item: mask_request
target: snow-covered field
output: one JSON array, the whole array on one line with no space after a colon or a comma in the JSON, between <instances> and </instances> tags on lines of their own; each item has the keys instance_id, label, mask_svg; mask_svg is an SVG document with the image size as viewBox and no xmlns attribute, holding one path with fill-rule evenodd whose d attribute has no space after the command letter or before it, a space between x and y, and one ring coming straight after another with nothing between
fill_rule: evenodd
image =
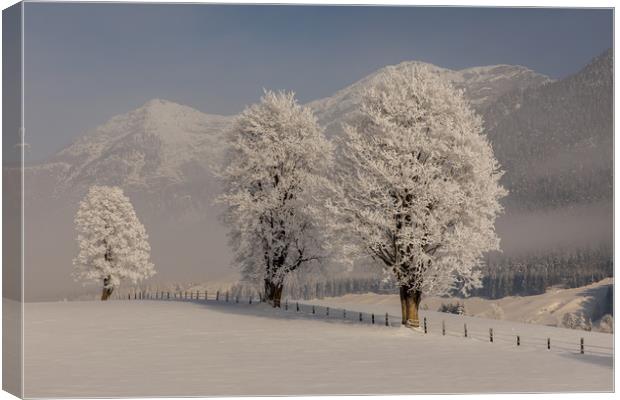
<instances>
[{"instance_id":1,"label":"snow-covered field","mask_svg":"<svg viewBox=\"0 0 620 400\"><path fill-rule=\"evenodd\" d=\"M322 316L270 309L266 304L233 304L231 302L131 301L45 303L29 303L25 305L25 397L270 395L317 394L378 394L490 392L613 391L613 356L602 354L579 354L575 352L543 351L538 347L525 345L517 348L513 343L500 340L490 343L483 339L440 335L435 326L437 313L427 313L434 327L428 335L406 329L341 321L335 314L329 321ZM529 335L544 337L547 332L559 333L553 337L573 340L573 331L532 325L527 325ZM587 343L611 346L612 335L576 333L585 337ZM498 332L522 331L521 324L493 321ZM470 331L486 329L489 320L470 318ZM457 322L446 318L449 327Z\"/></svg>"},{"instance_id":2,"label":"snow-covered field","mask_svg":"<svg viewBox=\"0 0 620 400\"><path fill-rule=\"evenodd\" d=\"M607 294L607 288L613 284L613 278L607 278L587 286L569 289L550 288L544 294L531 296L510 296L495 300L484 299L479 297L473 297L464 299L433 297L424 298L421 304L431 310L437 310L442 303L464 303L467 316L476 316L475 321L480 321L484 318L492 317L492 306L496 305L500 307L503 313L502 320L526 323L522 324L509 323L509 327L529 330L529 324L535 324L553 326L561 326L561 320L565 313L573 313L581 310L590 316L594 304L602 302L602 298ZM364 294L350 294L339 297L309 301L314 304L383 314L387 312L397 316L400 312L400 301L398 295L391 295L368 293ZM584 331L568 331L561 335L578 341ZM557 334L565 330L551 329L541 327L534 330L548 334ZM612 335L592 335L598 341L612 343ZM452 321L449 314L440 313L441 318L447 318ZM491 318L493 325L498 323ZM437 313L426 313L431 316Z\"/></svg>"}]
</instances>

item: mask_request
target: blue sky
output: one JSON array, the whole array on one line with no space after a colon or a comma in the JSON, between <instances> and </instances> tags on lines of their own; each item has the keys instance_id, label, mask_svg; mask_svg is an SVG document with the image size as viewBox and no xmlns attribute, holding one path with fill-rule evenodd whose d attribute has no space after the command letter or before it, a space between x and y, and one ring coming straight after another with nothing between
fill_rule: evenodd
<instances>
[{"instance_id":1,"label":"blue sky","mask_svg":"<svg viewBox=\"0 0 620 400\"><path fill-rule=\"evenodd\" d=\"M555 78L562 78L575 72L612 45L613 15L611 10L577 9L558 9L290 6L258 6L159 4L95 4L27 3L25 9L25 74L26 140L32 145L27 158L32 161L45 159L91 128L103 123L111 116L129 111L156 97L190 105L206 113L233 114L259 99L263 88L295 90L302 103L324 97L386 65L408 60L419 60L454 69L491 64L520 64Z\"/></svg>"}]
</instances>

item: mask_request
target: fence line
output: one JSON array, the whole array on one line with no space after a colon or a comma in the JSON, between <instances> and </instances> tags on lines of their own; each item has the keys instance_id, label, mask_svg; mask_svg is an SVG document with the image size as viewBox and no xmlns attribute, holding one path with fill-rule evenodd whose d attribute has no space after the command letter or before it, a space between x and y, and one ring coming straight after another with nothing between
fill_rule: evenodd
<instances>
[{"instance_id":1,"label":"fence line","mask_svg":"<svg viewBox=\"0 0 620 400\"><path fill-rule=\"evenodd\" d=\"M549 337L544 338L494 332L493 328L489 328L489 332L486 336L482 333L473 331L465 322L461 332L447 330L443 319L440 326L442 336L458 337L489 342L493 343L498 340L507 343L514 343L516 347L530 347L544 348L549 351L611 356L613 355L613 347L594 345L586 345L583 337L576 343L563 340L556 340ZM285 299L281 304L281 309L288 312L298 313L329 320L342 320L366 324L390 327L401 327L401 316L395 316L388 313L382 314L370 313L318 305L295 302L292 308L289 300ZM228 291L224 292L217 291L213 292L206 291L176 291L172 292L168 291L149 292L145 291L136 291L125 294L117 294L112 296L112 300L155 300L212 301L220 303L238 304L242 303L250 305L263 302L263 298L250 296L246 298L238 296L232 297ZM420 327L426 335L430 332L430 324L425 316L420 322ZM607 352L592 349L601 349L611 351ZM557 346L558 343L571 346ZM541 344L531 345L535 341Z\"/></svg>"}]
</instances>

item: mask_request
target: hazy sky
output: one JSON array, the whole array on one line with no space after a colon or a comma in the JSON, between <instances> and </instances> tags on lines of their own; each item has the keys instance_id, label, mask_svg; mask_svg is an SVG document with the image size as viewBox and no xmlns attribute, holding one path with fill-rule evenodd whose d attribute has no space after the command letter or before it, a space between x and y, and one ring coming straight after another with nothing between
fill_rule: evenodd
<instances>
[{"instance_id":1,"label":"hazy sky","mask_svg":"<svg viewBox=\"0 0 620 400\"><path fill-rule=\"evenodd\" d=\"M555 78L561 78L579 70L592 58L612 46L612 10L519 9L386 7L182 5L142 4L93 4L25 3L25 91L26 141L30 144L29 161L45 159L91 128L105 122L109 117L129 111L156 97L190 105L206 113L235 114L260 97L262 88L295 90L302 102L324 97L386 65L408 60L419 60L454 69L491 64L520 64Z\"/></svg>"}]
</instances>

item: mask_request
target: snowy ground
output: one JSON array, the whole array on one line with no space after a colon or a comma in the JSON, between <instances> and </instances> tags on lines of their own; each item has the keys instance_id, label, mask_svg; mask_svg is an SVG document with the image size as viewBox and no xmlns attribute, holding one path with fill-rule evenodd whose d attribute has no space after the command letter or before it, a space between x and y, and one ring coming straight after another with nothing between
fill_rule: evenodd
<instances>
[{"instance_id":1,"label":"snowy ground","mask_svg":"<svg viewBox=\"0 0 620 400\"><path fill-rule=\"evenodd\" d=\"M543 294L530 296L510 296L494 300L477 297L471 297L466 299L454 298L428 297L423 299L422 305L433 311L439 309L442 303L464 303L467 315L479 317L490 317L493 313L492 308L494 304L499 306L504 314L503 319L512 321L554 326L561 326L562 317L567 313L582 311L591 316L594 305L603 303L609 287L613 286L613 278L607 278L598 282L582 287L568 289L552 287ZM397 295L368 294L350 294L339 297L312 301L313 303L362 310L369 310L376 313L387 312L398 314L400 310L400 301Z\"/></svg>"},{"instance_id":2,"label":"snowy ground","mask_svg":"<svg viewBox=\"0 0 620 400\"><path fill-rule=\"evenodd\" d=\"M269 395L316 394L381 394L481 392L600 391L611 391L613 383L612 359L610 355L578 354L567 352L550 352L527 346L519 347L498 340L492 344L483 340L414 332L408 329L369 325L335 318L326 321L322 316L270 309L266 304L251 305L231 303L134 300L106 302L28 303L25 308L25 396L30 397ZM586 341L594 341L595 334L589 334Z\"/></svg>"}]
</instances>

